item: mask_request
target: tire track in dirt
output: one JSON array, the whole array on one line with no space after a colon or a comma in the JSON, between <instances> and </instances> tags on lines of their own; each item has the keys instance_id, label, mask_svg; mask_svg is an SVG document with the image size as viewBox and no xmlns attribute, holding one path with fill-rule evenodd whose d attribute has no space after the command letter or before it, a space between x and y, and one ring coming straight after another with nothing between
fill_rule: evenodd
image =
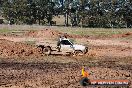
<instances>
[{"instance_id":1,"label":"tire track in dirt","mask_svg":"<svg viewBox=\"0 0 132 88\"><path fill-rule=\"evenodd\" d=\"M0 82L0 86L10 85L11 86L20 86L23 88L26 86L28 86L32 88L39 88L43 87L48 88L48 87L53 88L72 88L70 87L77 88L81 88L79 81L81 78L81 66L82 65L78 64L82 62L74 63L56 63L52 62L38 63L34 63L14 62L2 62L4 63L0 63L0 77L1 81ZM131 78L132 72L131 74L131 69L127 67L115 64L115 62L107 62L101 61L99 62L86 62L84 63L87 70L90 74L89 78L92 79L127 79L131 80ZM90 66L91 63L96 65L94 65Z\"/></svg>"}]
</instances>

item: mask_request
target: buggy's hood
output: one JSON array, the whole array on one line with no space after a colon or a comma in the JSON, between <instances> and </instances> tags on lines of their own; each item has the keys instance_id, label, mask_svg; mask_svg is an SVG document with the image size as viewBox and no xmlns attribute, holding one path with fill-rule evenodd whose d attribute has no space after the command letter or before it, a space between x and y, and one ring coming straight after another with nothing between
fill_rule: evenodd
<instances>
[{"instance_id":1,"label":"buggy's hood","mask_svg":"<svg viewBox=\"0 0 132 88\"><path fill-rule=\"evenodd\" d=\"M85 50L86 47L82 45L75 44L74 46L73 44L73 48L76 50L83 50L81 51Z\"/></svg>"}]
</instances>

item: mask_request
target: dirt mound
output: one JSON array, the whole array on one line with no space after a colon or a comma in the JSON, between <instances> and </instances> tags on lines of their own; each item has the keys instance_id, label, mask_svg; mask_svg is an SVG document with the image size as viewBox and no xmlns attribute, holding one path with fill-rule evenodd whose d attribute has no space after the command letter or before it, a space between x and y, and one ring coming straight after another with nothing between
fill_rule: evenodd
<instances>
[{"instance_id":1,"label":"dirt mound","mask_svg":"<svg viewBox=\"0 0 132 88\"><path fill-rule=\"evenodd\" d=\"M62 34L61 32L53 30L47 29L43 30L38 30L40 31L36 30L33 30L29 31L25 34L26 36L35 37L42 37L53 38L57 37Z\"/></svg>"},{"instance_id":2,"label":"dirt mound","mask_svg":"<svg viewBox=\"0 0 132 88\"><path fill-rule=\"evenodd\" d=\"M64 33L60 32L56 30L46 29L42 30L32 30L25 33L25 36L35 37L40 38L38 37L52 38L58 38L58 36L59 36L62 35L60 36L64 35L68 37L69 38L85 38L83 37L88 38L89 36L76 35Z\"/></svg>"},{"instance_id":3,"label":"dirt mound","mask_svg":"<svg viewBox=\"0 0 132 88\"><path fill-rule=\"evenodd\" d=\"M36 56L40 55L37 49L37 48L34 47L30 45L22 43L18 43L10 41L4 39L0 39L0 56L5 57L12 57L16 56L21 57L28 56L32 56L32 55Z\"/></svg>"},{"instance_id":4,"label":"dirt mound","mask_svg":"<svg viewBox=\"0 0 132 88\"><path fill-rule=\"evenodd\" d=\"M132 36L132 32L128 32L123 34L118 34L112 35L112 37L117 38L125 37Z\"/></svg>"},{"instance_id":5,"label":"dirt mound","mask_svg":"<svg viewBox=\"0 0 132 88\"><path fill-rule=\"evenodd\" d=\"M89 38L91 36L85 35L77 35L64 33L63 35L67 36L69 38Z\"/></svg>"}]
</instances>

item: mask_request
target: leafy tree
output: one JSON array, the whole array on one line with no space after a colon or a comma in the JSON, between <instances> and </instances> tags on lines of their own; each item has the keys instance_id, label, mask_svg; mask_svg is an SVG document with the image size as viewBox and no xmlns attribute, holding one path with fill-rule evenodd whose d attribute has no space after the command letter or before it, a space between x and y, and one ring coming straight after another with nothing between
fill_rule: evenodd
<instances>
[{"instance_id":1,"label":"leafy tree","mask_svg":"<svg viewBox=\"0 0 132 88\"><path fill-rule=\"evenodd\" d=\"M130 0L0 0L0 7L1 7L0 11L4 13L2 15L8 20L10 24L40 24L52 25L52 20L54 16L60 15L64 15L65 17L65 25L69 26L68 25L69 19L71 22L71 26L75 26L94 27L132 27L132 1Z\"/></svg>"}]
</instances>

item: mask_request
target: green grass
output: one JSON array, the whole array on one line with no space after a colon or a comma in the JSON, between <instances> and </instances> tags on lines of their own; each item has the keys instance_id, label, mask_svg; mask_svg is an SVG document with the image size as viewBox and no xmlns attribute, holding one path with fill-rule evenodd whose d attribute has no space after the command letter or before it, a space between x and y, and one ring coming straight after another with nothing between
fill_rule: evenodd
<instances>
[{"instance_id":1,"label":"green grass","mask_svg":"<svg viewBox=\"0 0 132 88\"><path fill-rule=\"evenodd\" d=\"M58 30L62 32L70 34L83 35L87 35L100 36L106 36L116 34L121 34L129 32L132 32L132 29L112 29L98 28L59 28Z\"/></svg>"},{"instance_id":2,"label":"green grass","mask_svg":"<svg viewBox=\"0 0 132 88\"><path fill-rule=\"evenodd\" d=\"M10 33L14 30L5 29L0 29L0 34Z\"/></svg>"},{"instance_id":3,"label":"green grass","mask_svg":"<svg viewBox=\"0 0 132 88\"><path fill-rule=\"evenodd\" d=\"M9 34L18 35L22 35L28 30L23 30L11 29L0 29L0 34L7 34L11 35Z\"/></svg>"},{"instance_id":4,"label":"green grass","mask_svg":"<svg viewBox=\"0 0 132 88\"><path fill-rule=\"evenodd\" d=\"M82 35L97 36L109 36L115 34L120 34L130 32L132 32L132 28L121 28L123 29L115 28L111 29L113 28L89 28L73 27L66 27L50 26L41 26L37 25L39 26L31 25L33 26L25 25L14 25L8 26L10 25L5 25L1 27L0 30L0 34L11 33L12 33L12 32L17 34L19 32L25 32L30 30L34 30L47 29L52 29L57 30L61 32L71 34Z\"/></svg>"}]
</instances>

